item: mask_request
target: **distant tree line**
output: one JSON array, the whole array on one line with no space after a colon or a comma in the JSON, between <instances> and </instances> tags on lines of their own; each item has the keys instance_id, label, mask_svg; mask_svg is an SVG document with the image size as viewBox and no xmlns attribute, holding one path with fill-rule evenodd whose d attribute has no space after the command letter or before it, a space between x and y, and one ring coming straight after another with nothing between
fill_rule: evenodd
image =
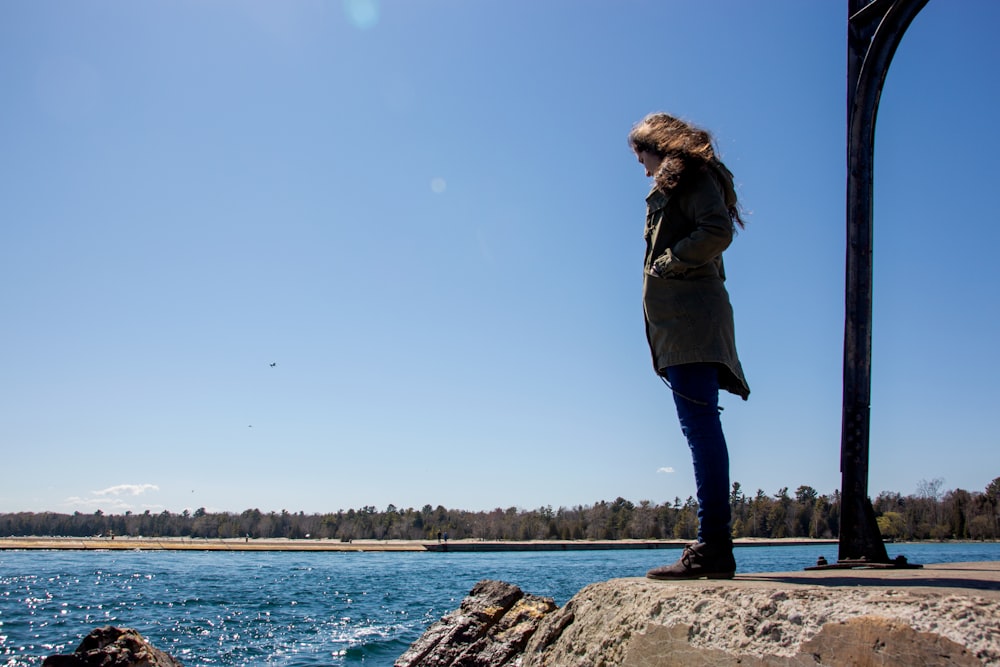
<instances>
[{"instance_id":1,"label":"distant tree line","mask_svg":"<svg viewBox=\"0 0 1000 667\"><path fill-rule=\"evenodd\" d=\"M590 506L554 509L550 506L527 510L511 507L482 513L428 506L418 509L400 509L391 504L382 512L371 506L322 514L267 512L252 508L240 513L211 513L202 508L177 514L168 511L116 514L27 512L0 514L0 536L127 536L207 538L373 539L434 540L446 533L450 539L537 540L695 539L697 523L697 503L692 497L659 505L644 500L636 504L620 497L611 502L602 501ZM883 492L873 502L882 537L895 540L960 539L990 540L999 538L1000 476L979 493L959 489L941 492L942 480L921 481L915 495ZM799 486L791 495L786 486L771 495L759 489L752 495L745 495L739 482L732 484L733 536L767 538L834 538L839 534L840 494L822 495L810 486Z\"/></svg>"}]
</instances>

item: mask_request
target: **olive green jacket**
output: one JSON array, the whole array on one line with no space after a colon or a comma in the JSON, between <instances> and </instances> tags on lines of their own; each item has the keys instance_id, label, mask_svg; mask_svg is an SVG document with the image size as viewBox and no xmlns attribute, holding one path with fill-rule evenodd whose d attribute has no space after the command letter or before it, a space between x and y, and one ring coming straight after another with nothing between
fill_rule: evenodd
<instances>
[{"instance_id":1,"label":"olive green jacket","mask_svg":"<svg viewBox=\"0 0 1000 667\"><path fill-rule=\"evenodd\" d=\"M645 230L646 249L644 265L643 302L647 336L656 372L663 376L667 367L682 364L704 362L719 364L719 387L747 399L750 391L737 355L733 312L725 285L725 275L722 254L732 241L735 229L725 201L736 199L727 172L707 167L691 169L669 194L654 188L647 198L647 212Z\"/></svg>"}]
</instances>

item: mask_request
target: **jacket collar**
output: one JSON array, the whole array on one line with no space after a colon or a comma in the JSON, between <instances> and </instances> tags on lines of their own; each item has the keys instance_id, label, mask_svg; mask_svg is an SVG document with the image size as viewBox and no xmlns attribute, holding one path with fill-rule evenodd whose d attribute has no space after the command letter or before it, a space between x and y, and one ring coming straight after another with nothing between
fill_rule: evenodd
<instances>
[{"instance_id":1,"label":"jacket collar","mask_svg":"<svg viewBox=\"0 0 1000 667\"><path fill-rule=\"evenodd\" d=\"M670 193L665 193L659 189L654 185L650 191L646 198L647 207L651 210L657 210L663 208L670 199Z\"/></svg>"}]
</instances>

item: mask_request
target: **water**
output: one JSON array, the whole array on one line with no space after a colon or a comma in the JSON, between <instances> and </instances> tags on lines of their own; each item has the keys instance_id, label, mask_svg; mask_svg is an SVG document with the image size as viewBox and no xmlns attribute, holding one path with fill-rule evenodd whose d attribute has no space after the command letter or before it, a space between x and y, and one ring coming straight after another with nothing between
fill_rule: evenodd
<instances>
[{"instance_id":1,"label":"water","mask_svg":"<svg viewBox=\"0 0 1000 667\"><path fill-rule=\"evenodd\" d=\"M642 576L649 568L677 559L677 549L608 551L465 553L246 552L88 551L0 551L0 666L13 667L36 665L48 654L71 652L91 629L108 624L135 628L159 648L172 654L188 667L227 665L303 667L389 666L431 623L456 608L479 579L497 579L516 584L528 593L552 597L561 606L584 585L613 578ZM814 563L819 554L834 562L837 545L737 548L739 572L797 571ZM888 544L890 558L901 553L917 563L1000 560L1000 543Z\"/></svg>"}]
</instances>

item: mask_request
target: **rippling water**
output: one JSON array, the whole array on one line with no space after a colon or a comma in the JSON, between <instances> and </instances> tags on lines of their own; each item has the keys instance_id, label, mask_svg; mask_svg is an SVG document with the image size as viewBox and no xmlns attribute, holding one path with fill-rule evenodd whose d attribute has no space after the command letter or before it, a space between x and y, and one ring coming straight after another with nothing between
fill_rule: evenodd
<instances>
[{"instance_id":1,"label":"rippling water","mask_svg":"<svg viewBox=\"0 0 1000 667\"><path fill-rule=\"evenodd\" d=\"M189 667L216 665L273 665L302 667L363 665L388 666L433 622L455 608L478 580L490 578L517 584L524 592L553 597L560 606L586 584L611 578L641 576L648 568L676 559L676 549L612 551L464 553L361 553L102 551L0 551L0 659L5 667L38 666L45 655L72 651L92 628L108 624L136 628L157 647L172 654ZM739 572L794 571L813 564L819 555L836 560L837 545L738 548L736 552ZM1000 544L888 544L890 558L900 553L917 563L1000 560Z\"/></svg>"}]
</instances>

